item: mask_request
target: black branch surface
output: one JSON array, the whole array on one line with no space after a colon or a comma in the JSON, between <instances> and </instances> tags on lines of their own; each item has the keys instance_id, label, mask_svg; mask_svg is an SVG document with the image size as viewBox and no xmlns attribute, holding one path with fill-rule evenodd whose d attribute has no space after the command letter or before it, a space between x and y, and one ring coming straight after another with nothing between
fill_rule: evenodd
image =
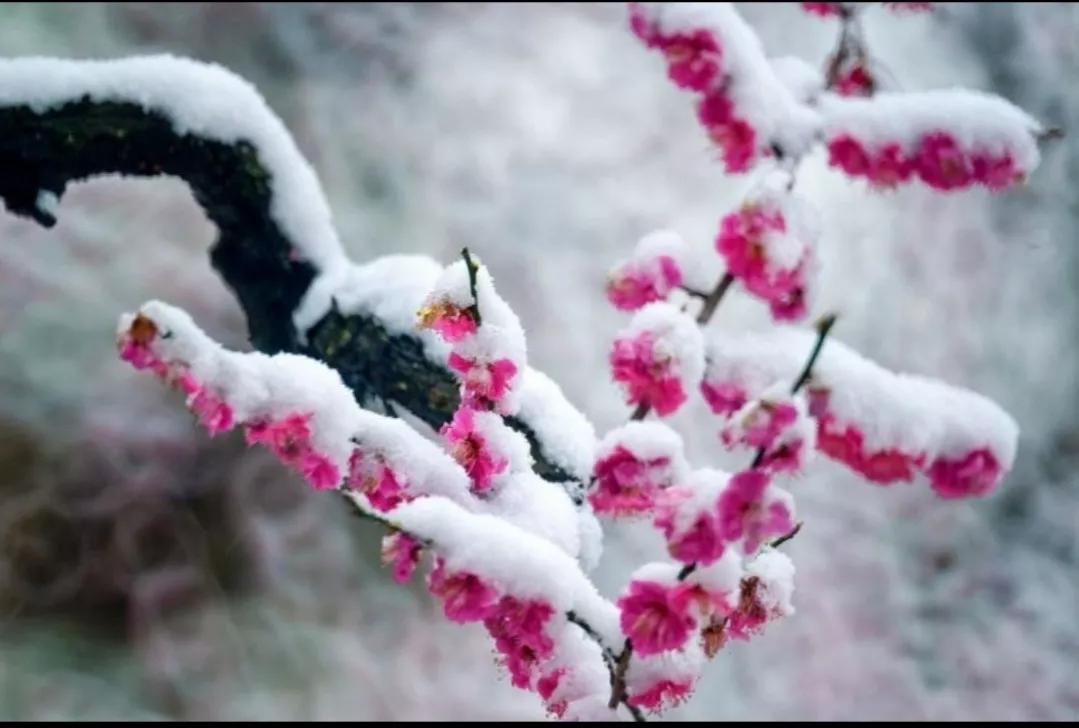
<instances>
[{"instance_id":1,"label":"black branch surface","mask_svg":"<svg viewBox=\"0 0 1079 728\"><path fill-rule=\"evenodd\" d=\"M427 358L419 338L389 332L377 318L362 314L345 315L333 308L306 333L307 344L293 325L292 314L317 273L313 266L298 258L293 243L271 216L272 177L260 160L256 146L244 141L226 143L190 133L178 133L167 116L132 103L82 99L40 112L26 105L0 106L0 194L9 212L31 218L47 228L57 223L49 205L42 202L51 195L61 198L68 183L101 175L172 176L183 180L218 231L210 252L212 265L235 295L245 315L252 347L267 353L290 352L308 355L336 368L361 405L374 400L396 402L436 429L450 419L459 402L457 384L445 365ZM507 421L529 439L538 475L552 481L575 481L574 477L546 456L542 443L529 426L515 417Z\"/></svg>"}]
</instances>

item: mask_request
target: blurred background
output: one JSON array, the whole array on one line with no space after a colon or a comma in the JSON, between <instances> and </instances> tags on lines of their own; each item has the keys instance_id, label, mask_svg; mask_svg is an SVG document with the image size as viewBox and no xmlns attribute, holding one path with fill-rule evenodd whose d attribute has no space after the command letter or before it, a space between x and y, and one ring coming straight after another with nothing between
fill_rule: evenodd
<instances>
[{"instance_id":1,"label":"blurred background","mask_svg":"<svg viewBox=\"0 0 1079 728\"><path fill-rule=\"evenodd\" d=\"M482 628L446 623L419 583L398 587L378 564L379 529L351 519L334 499L314 493L235 433L209 440L173 393L117 360L112 342L116 317L153 297L183 306L214 336L233 348L246 348L243 316L206 259L214 231L180 182L102 179L70 186L52 231L0 213L0 719L523 719L543 717L537 701L501 676ZM934 376L990 395L1014 415L1023 429L1017 466L996 494L970 502L941 502L923 485L874 486L820 460L795 492L805 529L787 548L798 567L795 614L752 642L730 645L710 665L693 700L667 716L700 719L1062 719L1079 717L1079 475L1079 267L1077 198L1071 182L1079 171L1079 5L989 3L941 6L936 13L898 16L874 6L864 13L868 44L891 87L910 90L963 85L999 93L1070 134L1048 148L1029 184L1007 193L934 193L918 185L880 195L827 169L821 154L804 163L797 189L819 205L825 221L817 312L840 311L836 337L891 368ZM605 304L604 273L647 231L670 226L702 247L710 246L719 218L753 181L724 175L694 117L690 99L665 80L662 60L631 37L622 4L6 4L0 5L0 54L94 58L167 51L223 64L256 84L318 171L349 253L358 261L393 252L426 253L448 262L465 243L482 256L528 331L531 362L553 376L602 434L629 414L606 375L606 348L626 317ZM771 53L822 64L836 37L836 23L807 15L794 3L740 5ZM632 567L663 552L646 523L610 527L596 580L607 595L617 594ZM703 405L676 416L694 463L733 466ZM762 304L735 293L710 325L718 331L770 326Z\"/></svg>"}]
</instances>

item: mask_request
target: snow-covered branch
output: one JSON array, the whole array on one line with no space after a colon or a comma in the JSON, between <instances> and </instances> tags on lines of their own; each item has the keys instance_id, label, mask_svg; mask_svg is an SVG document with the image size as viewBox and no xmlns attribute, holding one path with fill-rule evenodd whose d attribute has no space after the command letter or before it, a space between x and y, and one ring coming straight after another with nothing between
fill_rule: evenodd
<instances>
[{"instance_id":1,"label":"snow-covered branch","mask_svg":"<svg viewBox=\"0 0 1079 728\"><path fill-rule=\"evenodd\" d=\"M55 224L58 202L68 183L104 174L135 176L171 175L184 180L219 232L211 252L212 263L239 301L246 315L251 343L261 352L303 352L337 369L360 403L393 401L435 428L445 423L457 408L459 396L443 347L414 329L414 313L443 266L423 256L391 256L362 266L349 262L339 241L320 182L288 132L252 85L220 66L168 56L105 61L73 61L39 58L0 60L0 194L9 210L48 226ZM522 374L521 409L508 423L529 438L537 475L556 481L579 481L590 467L592 436L589 424L543 373L529 369ZM561 425L549 425L556 415Z\"/></svg>"}]
</instances>

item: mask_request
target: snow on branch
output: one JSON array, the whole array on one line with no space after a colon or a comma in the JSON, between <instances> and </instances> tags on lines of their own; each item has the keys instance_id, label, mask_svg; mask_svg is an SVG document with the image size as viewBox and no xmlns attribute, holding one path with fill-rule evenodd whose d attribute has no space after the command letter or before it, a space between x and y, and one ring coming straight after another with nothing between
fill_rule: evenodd
<instances>
[{"instance_id":1,"label":"snow on branch","mask_svg":"<svg viewBox=\"0 0 1079 728\"><path fill-rule=\"evenodd\" d=\"M68 183L104 174L139 176L172 175L184 180L219 231L211 252L212 263L239 300L247 318L251 342L259 351L305 353L337 369L359 402L393 401L435 428L447 422L460 400L444 347L415 328L415 312L443 267L422 256L391 256L361 266L348 261L338 240L326 200L316 175L277 116L248 82L219 66L171 56L152 56L109 61L77 61L35 58L0 60L0 193L9 211L53 226L57 204ZM508 422L529 438L537 475L557 481L578 481L589 473L594 434L584 417L567 402L557 385L530 368L521 374L519 414Z\"/></svg>"},{"instance_id":2,"label":"snow on branch","mask_svg":"<svg viewBox=\"0 0 1079 728\"><path fill-rule=\"evenodd\" d=\"M1019 429L1013 419L997 405L979 394L917 375L893 373L833 339L823 351L807 385L810 412L817 421L816 448L876 483L910 481L921 472L941 497L954 498L988 493L1014 464ZM728 417L778 382L790 382L801 367L800 352L809 346L815 334L807 330L779 329L766 334L726 334L712 338L708 344L708 363L702 391L715 413Z\"/></svg>"}]
</instances>

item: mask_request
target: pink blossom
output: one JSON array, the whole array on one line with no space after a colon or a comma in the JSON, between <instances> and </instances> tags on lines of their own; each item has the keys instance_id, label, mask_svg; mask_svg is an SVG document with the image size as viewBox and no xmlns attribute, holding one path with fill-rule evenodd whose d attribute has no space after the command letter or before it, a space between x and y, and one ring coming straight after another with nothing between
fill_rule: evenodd
<instances>
[{"instance_id":1,"label":"pink blossom","mask_svg":"<svg viewBox=\"0 0 1079 728\"><path fill-rule=\"evenodd\" d=\"M405 583L410 579L419 561L423 545L411 535L401 531L396 531L383 537L381 555L383 563L393 566L393 579L399 583Z\"/></svg>"},{"instance_id":2,"label":"pink blossom","mask_svg":"<svg viewBox=\"0 0 1079 728\"><path fill-rule=\"evenodd\" d=\"M619 310L635 310L649 303L666 299L670 292L682 284L682 273L677 263L671 256L662 255L653 260L645 261L631 261L612 273L607 282L606 293L609 301Z\"/></svg>"},{"instance_id":3,"label":"pink blossom","mask_svg":"<svg viewBox=\"0 0 1079 728\"><path fill-rule=\"evenodd\" d=\"M869 155L861 143L848 134L843 134L829 141L828 145L829 159L828 165L838 167L851 176L866 176L870 167L870 160Z\"/></svg>"},{"instance_id":4,"label":"pink blossom","mask_svg":"<svg viewBox=\"0 0 1079 728\"><path fill-rule=\"evenodd\" d=\"M674 558L684 563L697 563L708 565L722 556L726 546L720 536L717 517L711 509L699 510L689 527L679 530L677 526L683 511L692 504L693 490L687 487L675 486L662 491L657 498L654 522L655 527L661 531L666 539L669 553Z\"/></svg>"},{"instance_id":5,"label":"pink blossom","mask_svg":"<svg viewBox=\"0 0 1079 728\"><path fill-rule=\"evenodd\" d=\"M871 96L875 88L875 81L864 64L857 63L839 74L834 83L834 88L839 95L846 96Z\"/></svg>"},{"instance_id":6,"label":"pink blossom","mask_svg":"<svg viewBox=\"0 0 1079 728\"><path fill-rule=\"evenodd\" d=\"M905 453L897 448L890 448L874 451L865 449L863 433L856 425L841 425L831 413L825 412L818 415L817 438L817 448L826 455L846 465L872 482L885 484L902 480L909 482L925 458L921 455Z\"/></svg>"},{"instance_id":7,"label":"pink blossom","mask_svg":"<svg viewBox=\"0 0 1079 728\"><path fill-rule=\"evenodd\" d=\"M647 404L661 416L666 416L677 410L686 399L681 382L672 369L671 360L656 353L652 336L647 330L631 338L615 339L609 358L613 378L624 385L628 404Z\"/></svg>"},{"instance_id":8,"label":"pink blossom","mask_svg":"<svg viewBox=\"0 0 1079 728\"><path fill-rule=\"evenodd\" d=\"M975 179L994 191L1003 189L1024 179L1024 174L1016 167L1015 160L1007 153L1001 157L993 157L982 154L974 154L971 159L973 175Z\"/></svg>"},{"instance_id":9,"label":"pink blossom","mask_svg":"<svg viewBox=\"0 0 1079 728\"><path fill-rule=\"evenodd\" d=\"M482 362L469 359L455 352L449 355L448 366L460 375L463 393L462 401L468 407L483 407L499 404L509 391L510 385L517 374L517 367L511 360L504 358L489 362Z\"/></svg>"},{"instance_id":10,"label":"pink blossom","mask_svg":"<svg viewBox=\"0 0 1079 728\"><path fill-rule=\"evenodd\" d=\"M476 322L468 308L463 308L452 303L443 301L426 305L420 309L418 316L419 320L418 324L420 328L428 328L432 329L448 342L453 343L458 342L475 333L477 329Z\"/></svg>"},{"instance_id":11,"label":"pink blossom","mask_svg":"<svg viewBox=\"0 0 1079 728\"><path fill-rule=\"evenodd\" d=\"M551 605L537 600L523 601L511 596L504 596L483 622L491 635L515 686L521 688L527 688L531 685L534 672L538 665L550 657L554 650L554 642L545 630L555 611Z\"/></svg>"},{"instance_id":12,"label":"pink blossom","mask_svg":"<svg viewBox=\"0 0 1079 728\"><path fill-rule=\"evenodd\" d=\"M130 363L137 369L150 369L158 376L164 378L168 372L168 365L152 350L151 345L157 336L157 327L153 320L139 313L132 321L128 329L118 338L117 343L121 359Z\"/></svg>"},{"instance_id":13,"label":"pink blossom","mask_svg":"<svg viewBox=\"0 0 1079 728\"><path fill-rule=\"evenodd\" d=\"M448 619L460 623L484 620L493 611L498 596L497 591L478 576L469 572L448 572L443 559L439 558L436 562L436 566L428 576L428 587L431 593L442 600L444 614Z\"/></svg>"},{"instance_id":14,"label":"pink blossom","mask_svg":"<svg viewBox=\"0 0 1079 728\"><path fill-rule=\"evenodd\" d=\"M804 274L806 254L792 267L783 267L769 259L767 238L788 235L788 225L782 211L772 204L750 202L722 219L716 242L716 249L726 262L728 273L742 282L748 291L768 302L774 318L781 320L794 320L804 315L806 308Z\"/></svg>"},{"instance_id":15,"label":"pink blossom","mask_svg":"<svg viewBox=\"0 0 1079 728\"><path fill-rule=\"evenodd\" d=\"M687 33L678 33L662 39L660 43L667 60L669 78L680 88L701 92L707 91L714 86L720 75L721 61L721 50L713 34L706 29L696 29Z\"/></svg>"},{"instance_id":16,"label":"pink blossom","mask_svg":"<svg viewBox=\"0 0 1079 728\"><path fill-rule=\"evenodd\" d=\"M747 394L741 386L733 382L710 382L706 380L701 382L700 389L702 394L712 411L717 414L728 416L738 411L747 402Z\"/></svg>"},{"instance_id":17,"label":"pink blossom","mask_svg":"<svg viewBox=\"0 0 1079 728\"><path fill-rule=\"evenodd\" d=\"M995 486L1002 474L1002 469L998 460L988 448L981 448L972 451L957 459L938 458L932 462L927 471L933 490L942 498L951 499L984 494L988 492Z\"/></svg>"},{"instance_id":18,"label":"pink blossom","mask_svg":"<svg viewBox=\"0 0 1079 728\"><path fill-rule=\"evenodd\" d=\"M740 173L748 170L756 155L756 134L753 128L743 119L737 117L734 112L733 103L720 89L703 97L698 105L698 118L708 133L712 141L722 150L725 168L728 173Z\"/></svg>"},{"instance_id":19,"label":"pink blossom","mask_svg":"<svg viewBox=\"0 0 1079 728\"><path fill-rule=\"evenodd\" d=\"M661 35L656 22L650 18L647 9L640 3L631 1L628 5L631 29L638 38L650 48L658 47L661 39Z\"/></svg>"},{"instance_id":20,"label":"pink blossom","mask_svg":"<svg viewBox=\"0 0 1079 728\"><path fill-rule=\"evenodd\" d=\"M300 459L299 470L311 485L318 490L335 488L339 485L341 480L340 471L330 458L313 450L307 450Z\"/></svg>"},{"instance_id":21,"label":"pink blossom","mask_svg":"<svg viewBox=\"0 0 1079 728\"><path fill-rule=\"evenodd\" d=\"M189 393L187 400L187 406L193 411L212 437L233 427L235 423L233 410L226 402L208 387L200 386L194 391Z\"/></svg>"},{"instance_id":22,"label":"pink blossom","mask_svg":"<svg viewBox=\"0 0 1079 728\"><path fill-rule=\"evenodd\" d=\"M835 17L841 17L845 12L842 3L830 2L802 2L801 7L808 13L822 18Z\"/></svg>"},{"instance_id":23,"label":"pink blossom","mask_svg":"<svg viewBox=\"0 0 1079 728\"><path fill-rule=\"evenodd\" d=\"M593 471L594 486L588 497L595 512L613 515L627 515L643 513L652 509L657 493L669 482L671 461L669 457L660 457L649 460L639 458L626 447L619 445L609 454L596 460Z\"/></svg>"},{"instance_id":24,"label":"pink blossom","mask_svg":"<svg viewBox=\"0 0 1079 728\"><path fill-rule=\"evenodd\" d=\"M661 679L644 689L631 692L628 699L630 705L656 712L675 706L685 701L693 691L695 680L673 681L669 679Z\"/></svg>"},{"instance_id":25,"label":"pink blossom","mask_svg":"<svg viewBox=\"0 0 1079 728\"><path fill-rule=\"evenodd\" d=\"M684 597L684 584L666 585L651 581L633 580L627 591L617 602L620 612L620 624L623 632L632 642L635 652L643 656L679 648L685 644L697 622L689 609L691 602Z\"/></svg>"},{"instance_id":26,"label":"pink blossom","mask_svg":"<svg viewBox=\"0 0 1079 728\"><path fill-rule=\"evenodd\" d=\"M895 187L898 183L907 181L913 173L914 166L912 161L906 158L898 144L892 143L886 145L875 154L870 161L867 175L870 183L876 187L885 188Z\"/></svg>"},{"instance_id":27,"label":"pink blossom","mask_svg":"<svg viewBox=\"0 0 1079 728\"><path fill-rule=\"evenodd\" d=\"M917 155L914 161L916 171L924 182L937 189L949 190L968 186L973 180L973 172L970 162L954 137L945 132L936 132L923 136Z\"/></svg>"},{"instance_id":28,"label":"pink blossom","mask_svg":"<svg viewBox=\"0 0 1079 728\"><path fill-rule=\"evenodd\" d=\"M509 461L494 452L486 439L476 426L474 410L466 406L458 409L450 422L443 426L440 431L450 445L450 453L465 470L472 481L474 489L478 492L484 492L490 489L494 477L506 470Z\"/></svg>"},{"instance_id":29,"label":"pink blossom","mask_svg":"<svg viewBox=\"0 0 1079 728\"><path fill-rule=\"evenodd\" d=\"M761 469L752 469L735 474L730 480L718 500L719 531L725 541L732 542L745 538L744 551L748 554L754 553L766 538L788 534L794 526L791 512L783 501L770 494L768 475Z\"/></svg>"},{"instance_id":30,"label":"pink blossom","mask_svg":"<svg viewBox=\"0 0 1079 728\"><path fill-rule=\"evenodd\" d=\"M562 718L568 706L566 699L554 701L551 700L561 681L568 671L566 667L559 667L540 676L536 684L536 691L545 702L548 712L556 718Z\"/></svg>"},{"instance_id":31,"label":"pink blossom","mask_svg":"<svg viewBox=\"0 0 1079 728\"><path fill-rule=\"evenodd\" d=\"M721 440L729 447L739 443L754 448L772 449L780 435L797 421L798 413L794 405L788 402L779 402L761 401L740 419L724 428L721 434Z\"/></svg>"},{"instance_id":32,"label":"pink blossom","mask_svg":"<svg viewBox=\"0 0 1079 728\"><path fill-rule=\"evenodd\" d=\"M761 581L759 577L753 576L742 579L738 607L729 615L726 627L727 636L744 641L749 639L751 635L759 631L772 615L760 598Z\"/></svg>"},{"instance_id":33,"label":"pink blossom","mask_svg":"<svg viewBox=\"0 0 1079 728\"><path fill-rule=\"evenodd\" d=\"M349 464L349 473L347 482L350 488L363 492L373 507L378 510L384 512L392 509L401 503L411 500L411 496L397 478L393 470L378 457L367 457L358 449L354 449L350 457Z\"/></svg>"}]
</instances>

